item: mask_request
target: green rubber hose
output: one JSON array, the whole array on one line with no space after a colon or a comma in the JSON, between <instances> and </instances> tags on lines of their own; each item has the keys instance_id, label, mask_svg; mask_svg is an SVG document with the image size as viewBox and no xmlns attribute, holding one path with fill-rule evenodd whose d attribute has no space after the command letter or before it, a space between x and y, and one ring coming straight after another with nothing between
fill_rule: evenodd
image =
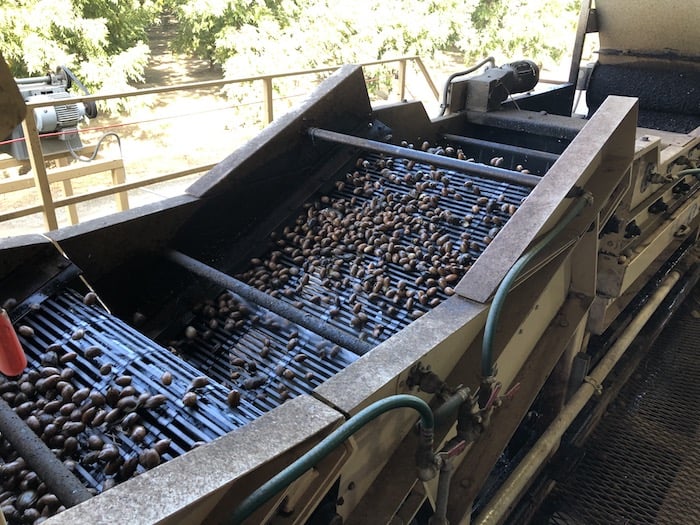
<instances>
[{"instance_id":1,"label":"green rubber hose","mask_svg":"<svg viewBox=\"0 0 700 525\"><path fill-rule=\"evenodd\" d=\"M527 264L551 242L567 225L571 223L574 219L589 202L591 198L589 195L580 198L560 221L541 239L531 248L520 257L507 273L496 292L488 313L482 345L482 378L493 376L493 342L501 313L507 295L514 282Z\"/></svg>"},{"instance_id":2,"label":"green rubber hose","mask_svg":"<svg viewBox=\"0 0 700 525\"><path fill-rule=\"evenodd\" d=\"M420 412L422 428L432 432L434 425L433 414L428 404L420 398L410 395L396 395L378 401L360 411L326 437L310 450L253 492L237 507L228 523L235 525L240 524L274 496L293 482L328 455L356 432L380 415L388 411L398 408L412 408Z\"/></svg>"}]
</instances>

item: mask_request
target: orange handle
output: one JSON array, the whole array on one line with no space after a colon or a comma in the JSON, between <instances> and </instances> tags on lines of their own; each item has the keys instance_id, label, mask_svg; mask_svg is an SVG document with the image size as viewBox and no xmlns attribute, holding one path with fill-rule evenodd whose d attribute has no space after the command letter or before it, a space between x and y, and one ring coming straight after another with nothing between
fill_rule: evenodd
<instances>
[{"instance_id":1,"label":"orange handle","mask_svg":"<svg viewBox=\"0 0 700 525\"><path fill-rule=\"evenodd\" d=\"M4 309L0 309L0 372L7 376L16 376L21 374L27 366L27 362L26 357L8 315Z\"/></svg>"}]
</instances>

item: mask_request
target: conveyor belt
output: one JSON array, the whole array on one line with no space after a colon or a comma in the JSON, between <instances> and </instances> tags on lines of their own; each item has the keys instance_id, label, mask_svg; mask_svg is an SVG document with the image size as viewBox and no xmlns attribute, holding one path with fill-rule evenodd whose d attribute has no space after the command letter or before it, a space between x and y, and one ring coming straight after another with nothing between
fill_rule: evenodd
<instances>
[{"instance_id":1,"label":"conveyor belt","mask_svg":"<svg viewBox=\"0 0 700 525\"><path fill-rule=\"evenodd\" d=\"M604 524L700 524L700 413L697 408L700 397L700 325L688 308L670 323L620 394L585 446L583 456L572 475L559 483L542 507L537 522L555 525Z\"/></svg>"},{"instance_id":2,"label":"conveyor belt","mask_svg":"<svg viewBox=\"0 0 700 525\"><path fill-rule=\"evenodd\" d=\"M437 305L452 293L452 288L479 256L530 192L529 188L503 182L496 182L403 159L389 159L377 154L366 153L358 159L356 165L330 195L309 203L291 226L273 236L277 248L252 262L250 268L237 275L239 279L328 322L331 326L375 345L388 338Z\"/></svg>"},{"instance_id":3,"label":"conveyor belt","mask_svg":"<svg viewBox=\"0 0 700 525\"><path fill-rule=\"evenodd\" d=\"M589 110L589 117L609 95L619 95L639 98L639 111L638 126L682 133L688 133L700 125L700 72L676 70L655 70L619 65L597 64L593 70L586 94L586 100Z\"/></svg>"},{"instance_id":4,"label":"conveyor belt","mask_svg":"<svg viewBox=\"0 0 700 525\"><path fill-rule=\"evenodd\" d=\"M182 399L194 379L203 375L201 371L177 358L174 354L145 337L123 322L96 306L85 306L81 296L70 290L65 290L31 309L17 324L34 329L34 336L20 336L29 362L28 370L42 370L47 364L47 354L54 352L58 358L75 353L72 360L56 364L58 370L73 370L68 381L76 392L84 387L105 395L119 377L129 376L137 396L146 392L165 396L164 404L154 408L138 407L134 410L127 409L113 423L89 424L78 435L78 449L72 453L61 452L61 458L74 458L76 475L89 487L100 490L105 479L105 461L85 462L88 436L96 435L117 446L122 459L134 458L162 438L169 438L172 444L161 454L161 460L166 461L187 451L199 443L208 442L258 417L263 411L242 399L239 406L232 409L227 404L228 388L214 382L197 389L198 401L196 407L185 407ZM38 408L53 400L61 401L62 406L68 402L58 391L30 393L29 400L35 402L35 409L22 415L25 419L31 415L40 416L43 409ZM137 443L130 436L130 429L122 422L127 413L138 413L138 424L147 430L143 441ZM164 386L160 379L165 372L170 372L174 378L169 386ZM91 402L89 398L75 404L85 411ZM6 383L3 392L19 391ZM101 407L107 411L113 408L109 402ZM25 375L14 383L26 382ZM139 465L135 471L142 472L145 468Z\"/></svg>"},{"instance_id":5,"label":"conveyor belt","mask_svg":"<svg viewBox=\"0 0 700 525\"><path fill-rule=\"evenodd\" d=\"M364 342L370 348L390 337L454 293L452 289L529 194L530 188L488 180L411 161L363 151L328 194L307 202L287 226L270 234L274 247L250 261L248 268L235 277L298 312L322 322L329 329ZM351 347L341 348L322 337L262 308L252 302L236 300L226 307L218 296L195 308L189 337L185 329L179 340L163 341L190 362L223 385L240 388L242 395L263 412L291 397L311 390L358 358ZM223 292L230 303L233 292Z\"/></svg>"},{"instance_id":6,"label":"conveyor belt","mask_svg":"<svg viewBox=\"0 0 700 525\"><path fill-rule=\"evenodd\" d=\"M226 291L221 297L228 297L228 304L235 304L234 310L238 319L233 327L227 326L225 315L222 321L210 322L218 317L219 312L212 311L213 305L205 305L195 318L190 326L197 330L198 336L189 341L180 342L179 355L219 383L229 388L237 388L244 399L262 413L274 408L289 398L309 392L357 359L356 355L260 307L233 299L236 295Z\"/></svg>"}]
</instances>

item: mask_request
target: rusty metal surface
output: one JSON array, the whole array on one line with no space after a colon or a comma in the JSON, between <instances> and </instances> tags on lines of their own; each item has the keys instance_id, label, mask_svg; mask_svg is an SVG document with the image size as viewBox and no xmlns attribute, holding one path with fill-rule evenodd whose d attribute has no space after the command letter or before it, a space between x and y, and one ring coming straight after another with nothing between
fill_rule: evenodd
<instances>
[{"instance_id":1,"label":"rusty metal surface","mask_svg":"<svg viewBox=\"0 0 700 525\"><path fill-rule=\"evenodd\" d=\"M700 362L697 358L697 349L700 342L700 327L690 308L673 320L661 335L630 381L624 388L586 445L581 460L573 474L560 482L542 508L541 522L555 525L577 525L581 523L679 524L700 522L700 500L696 491L700 483L700 413L697 409L697 401L700 397Z\"/></svg>"}]
</instances>

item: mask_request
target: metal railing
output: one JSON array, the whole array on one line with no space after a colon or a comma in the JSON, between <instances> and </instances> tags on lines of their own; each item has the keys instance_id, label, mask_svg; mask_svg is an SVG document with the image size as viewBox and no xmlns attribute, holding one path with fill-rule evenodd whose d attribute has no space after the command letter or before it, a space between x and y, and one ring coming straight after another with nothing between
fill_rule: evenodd
<instances>
[{"instance_id":1,"label":"metal railing","mask_svg":"<svg viewBox=\"0 0 700 525\"><path fill-rule=\"evenodd\" d=\"M42 148L34 112L38 108L66 104L65 99L27 103L27 115L22 125L32 175L25 175L0 181L0 196L7 193L33 187L38 190L40 204L0 213L0 223L6 221L39 213L43 215L46 230L54 230L59 227L56 212L57 208L68 206L70 221L74 225L78 220L75 205L106 196L116 195L117 207L120 211L129 208L127 191L207 171L215 164L194 165L187 169L148 177L139 181L125 182L123 159L109 159L96 163L92 169L87 166L77 167L66 166L55 170L47 170L46 161ZM178 91L192 91L207 88L218 88L233 84L260 83L262 90L262 121L267 126L274 118L274 81L278 79L334 72L342 66L327 67L229 79L206 81L169 86L140 89L135 91L71 97L70 103L106 101L117 99L126 99ZM419 55L399 57L360 63L362 67L398 63L398 94L400 100L405 100L407 63L411 62L416 66L435 98L439 100L439 93ZM72 179L111 170L113 183L107 188L74 195L71 184ZM65 197L57 199L52 194L51 183L62 182ZM0 167L8 167L8 161L3 161ZM19 160L15 165L23 164Z\"/></svg>"}]
</instances>

